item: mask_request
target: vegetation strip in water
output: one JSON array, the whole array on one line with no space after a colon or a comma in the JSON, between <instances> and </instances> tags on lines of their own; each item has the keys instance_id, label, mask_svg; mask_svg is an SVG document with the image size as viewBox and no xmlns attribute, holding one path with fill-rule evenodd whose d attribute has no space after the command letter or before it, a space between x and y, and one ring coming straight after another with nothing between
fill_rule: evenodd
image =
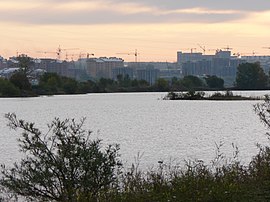
<instances>
[{"instance_id":1,"label":"vegetation strip in water","mask_svg":"<svg viewBox=\"0 0 270 202\"><path fill-rule=\"evenodd\" d=\"M198 92L194 91L190 91L186 92L170 92L162 99L167 100L225 100L229 101L238 100L262 100L262 98L260 97L247 97L239 95L234 95L231 91L227 91L224 93L217 92L212 95L207 96L206 97L205 92L199 91Z\"/></svg>"}]
</instances>

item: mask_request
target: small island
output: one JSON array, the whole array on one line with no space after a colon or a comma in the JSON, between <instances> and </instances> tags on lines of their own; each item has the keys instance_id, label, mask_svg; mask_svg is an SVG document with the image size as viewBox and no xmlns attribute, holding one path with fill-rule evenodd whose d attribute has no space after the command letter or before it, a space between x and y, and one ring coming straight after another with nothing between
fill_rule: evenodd
<instances>
[{"instance_id":1,"label":"small island","mask_svg":"<svg viewBox=\"0 0 270 202\"><path fill-rule=\"evenodd\" d=\"M205 92L201 91L195 92L197 91L190 91L186 92L170 92L162 99L165 100L222 100L226 101L241 100L261 100L264 98L260 97L249 97L238 95L234 95L231 91L227 91L224 93L217 92L211 95L207 96L206 96Z\"/></svg>"}]
</instances>

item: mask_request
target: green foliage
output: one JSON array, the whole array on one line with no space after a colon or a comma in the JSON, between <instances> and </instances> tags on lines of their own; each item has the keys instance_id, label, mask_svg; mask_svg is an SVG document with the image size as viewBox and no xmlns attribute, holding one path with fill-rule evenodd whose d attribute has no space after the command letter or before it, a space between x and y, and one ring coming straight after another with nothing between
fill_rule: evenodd
<instances>
[{"instance_id":1,"label":"green foliage","mask_svg":"<svg viewBox=\"0 0 270 202\"><path fill-rule=\"evenodd\" d=\"M77 81L71 78L60 76L55 73L46 73L41 76L38 88L44 91L43 94L74 94L78 92L79 91L79 85ZM87 87L82 85L80 87L83 88Z\"/></svg>"},{"instance_id":2,"label":"green foliage","mask_svg":"<svg viewBox=\"0 0 270 202\"><path fill-rule=\"evenodd\" d=\"M171 83L170 90L175 91L180 91L185 89L185 87L183 85L181 80L176 78L177 77L173 77L171 81Z\"/></svg>"},{"instance_id":3,"label":"green foliage","mask_svg":"<svg viewBox=\"0 0 270 202\"><path fill-rule=\"evenodd\" d=\"M31 90L31 85L27 77L23 72L19 71L20 72L17 72L11 76L9 80L10 80L11 84L12 83L21 90L27 90L27 91Z\"/></svg>"},{"instance_id":4,"label":"green foliage","mask_svg":"<svg viewBox=\"0 0 270 202\"><path fill-rule=\"evenodd\" d=\"M70 78L64 77L62 80L63 90L66 92L64 93L71 94L75 94L77 92L78 86L78 82L75 80Z\"/></svg>"},{"instance_id":5,"label":"green foliage","mask_svg":"<svg viewBox=\"0 0 270 202\"><path fill-rule=\"evenodd\" d=\"M113 92L117 89L117 85L114 80L105 78L100 78L97 84L99 88L99 92Z\"/></svg>"},{"instance_id":6,"label":"green foliage","mask_svg":"<svg viewBox=\"0 0 270 202\"><path fill-rule=\"evenodd\" d=\"M183 86L189 89L200 88L204 86L203 81L199 78L195 76L189 75L190 76L185 76L182 80L181 82Z\"/></svg>"},{"instance_id":7,"label":"green foliage","mask_svg":"<svg viewBox=\"0 0 270 202\"><path fill-rule=\"evenodd\" d=\"M168 91L169 89L169 85L168 81L162 78L161 78L157 79L157 80L154 87L156 91L162 91L160 92L164 91Z\"/></svg>"},{"instance_id":8,"label":"green foliage","mask_svg":"<svg viewBox=\"0 0 270 202\"><path fill-rule=\"evenodd\" d=\"M24 54L19 55L16 59L18 60L19 64L20 71L26 76L29 75L30 71L31 73L31 66L33 63L33 59Z\"/></svg>"},{"instance_id":9,"label":"green foliage","mask_svg":"<svg viewBox=\"0 0 270 202\"><path fill-rule=\"evenodd\" d=\"M209 88L221 89L224 88L224 81L223 79L218 77L214 75L213 76L209 76L205 77L205 80Z\"/></svg>"},{"instance_id":10,"label":"green foliage","mask_svg":"<svg viewBox=\"0 0 270 202\"><path fill-rule=\"evenodd\" d=\"M261 89L266 88L268 80L268 78L264 72L260 65L260 63L243 63L238 66L237 70L236 83L236 87L240 88L241 89Z\"/></svg>"},{"instance_id":11,"label":"green foliage","mask_svg":"<svg viewBox=\"0 0 270 202\"><path fill-rule=\"evenodd\" d=\"M225 93L216 92L211 95L207 96L205 96L205 93L201 91L195 91L191 90L187 92L170 92L162 99L167 100L228 100L226 101L232 100L261 100L261 98L259 97L247 97L239 95L233 95L233 93L232 92L227 90Z\"/></svg>"},{"instance_id":12,"label":"green foliage","mask_svg":"<svg viewBox=\"0 0 270 202\"><path fill-rule=\"evenodd\" d=\"M47 93L51 93L54 94L58 92L62 85L61 78L60 76L55 73L45 73L40 77L39 86L42 89Z\"/></svg>"},{"instance_id":13,"label":"green foliage","mask_svg":"<svg viewBox=\"0 0 270 202\"><path fill-rule=\"evenodd\" d=\"M205 93L200 91L196 92L191 90L192 91L184 92L178 92L180 93L170 92L166 95L168 96L165 96L164 100L200 100L207 99L203 96L205 96Z\"/></svg>"},{"instance_id":14,"label":"green foliage","mask_svg":"<svg viewBox=\"0 0 270 202\"><path fill-rule=\"evenodd\" d=\"M97 92L99 91L98 87L96 83L90 80L89 80L85 82L79 82L78 85L78 93L92 93Z\"/></svg>"},{"instance_id":15,"label":"green foliage","mask_svg":"<svg viewBox=\"0 0 270 202\"><path fill-rule=\"evenodd\" d=\"M20 91L14 84L7 80L2 78L0 78L0 96L7 97L19 96L20 95Z\"/></svg>"},{"instance_id":16,"label":"green foliage","mask_svg":"<svg viewBox=\"0 0 270 202\"><path fill-rule=\"evenodd\" d=\"M110 145L103 149L100 140L90 140L91 132L82 129L84 118L79 124L72 120L66 120L62 121L55 119L49 126L49 132L44 134L31 123L26 122L22 120L18 120L14 114L7 114L6 117L9 121L9 126L13 129L23 129L22 136L19 140L19 144L21 151L27 156L18 163L15 163L13 168L8 168L4 165L1 166L2 177L0 181L2 186L18 195L37 201L97 201L97 198L105 197L108 191L113 187L117 180L116 177L118 172L122 165L118 153L119 149L118 145Z\"/></svg>"}]
</instances>

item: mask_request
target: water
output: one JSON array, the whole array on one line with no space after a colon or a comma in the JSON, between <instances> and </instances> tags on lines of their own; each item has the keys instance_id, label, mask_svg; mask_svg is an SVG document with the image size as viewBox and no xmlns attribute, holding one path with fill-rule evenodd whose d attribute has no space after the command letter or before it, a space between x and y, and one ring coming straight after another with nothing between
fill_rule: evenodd
<instances>
[{"instance_id":1,"label":"water","mask_svg":"<svg viewBox=\"0 0 270 202\"><path fill-rule=\"evenodd\" d=\"M46 131L46 124L51 122L55 117L66 118L74 118L78 120L83 117L86 117L85 128L92 131L93 138L97 137L103 140L104 145L111 143L119 143L123 161L129 166L134 160L138 153L143 154L140 162L142 168L147 168L157 165L159 160L168 161L182 162L189 159L201 159L209 163L215 156L216 144L223 143L221 150L226 156L232 156L233 151L232 142L239 147L240 153L239 159L246 163L257 153L256 143L267 144L266 132L264 127L255 114L253 110L253 105L260 101L166 101L161 99L166 93L118 93L116 94L103 94L71 95L33 98L12 98L0 99L0 162L8 164L20 159L21 156L18 150L16 139L18 137L18 132L9 130L4 114L10 112L15 112L18 118L33 122L44 131ZM251 95L263 95L268 92L251 92Z\"/></svg>"}]
</instances>

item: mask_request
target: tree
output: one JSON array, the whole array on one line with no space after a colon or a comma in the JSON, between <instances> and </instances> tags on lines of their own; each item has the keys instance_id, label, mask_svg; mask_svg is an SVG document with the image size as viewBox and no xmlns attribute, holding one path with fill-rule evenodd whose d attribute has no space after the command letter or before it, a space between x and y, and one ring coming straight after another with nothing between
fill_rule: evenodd
<instances>
[{"instance_id":1,"label":"tree","mask_svg":"<svg viewBox=\"0 0 270 202\"><path fill-rule=\"evenodd\" d=\"M29 75L30 71L31 73L31 66L33 63L33 59L24 54L22 54L18 56L17 59L19 63L19 67L21 72L26 76Z\"/></svg>"},{"instance_id":2,"label":"tree","mask_svg":"<svg viewBox=\"0 0 270 202\"><path fill-rule=\"evenodd\" d=\"M168 81L162 78L161 78L157 79L157 80L154 86L155 90L160 91L168 91L169 89L169 85Z\"/></svg>"},{"instance_id":3,"label":"tree","mask_svg":"<svg viewBox=\"0 0 270 202\"><path fill-rule=\"evenodd\" d=\"M5 79L1 78L0 79L0 96L16 96L20 95L20 90L13 84L9 81Z\"/></svg>"},{"instance_id":4,"label":"tree","mask_svg":"<svg viewBox=\"0 0 270 202\"><path fill-rule=\"evenodd\" d=\"M182 80L182 82L181 80L183 86L185 86L185 87L190 89L194 88L203 87L203 83L201 79L195 76L189 75L190 76L185 76Z\"/></svg>"},{"instance_id":5,"label":"tree","mask_svg":"<svg viewBox=\"0 0 270 202\"><path fill-rule=\"evenodd\" d=\"M123 74L119 74L118 76L117 74L117 80L119 87L124 87L126 88L131 86L131 80L128 74L125 74L123 77Z\"/></svg>"},{"instance_id":6,"label":"tree","mask_svg":"<svg viewBox=\"0 0 270 202\"><path fill-rule=\"evenodd\" d=\"M60 76L58 74L54 73L44 73L40 78L39 87L44 90L47 92L45 93L58 93L59 90L62 86L62 80Z\"/></svg>"},{"instance_id":7,"label":"tree","mask_svg":"<svg viewBox=\"0 0 270 202\"><path fill-rule=\"evenodd\" d=\"M209 88L220 88L218 89L224 88L224 81L223 79L218 77L215 75L211 76L209 76L205 77L205 80Z\"/></svg>"},{"instance_id":8,"label":"tree","mask_svg":"<svg viewBox=\"0 0 270 202\"><path fill-rule=\"evenodd\" d=\"M61 80L63 80L63 88L65 92L65 93L69 94L73 94L77 92L78 86L78 82L74 79L65 77Z\"/></svg>"},{"instance_id":9,"label":"tree","mask_svg":"<svg viewBox=\"0 0 270 202\"><path fill-rule=\"evenodd\" d=\"M266 87L268 78L267 77L260 65L260 63L243 63L238 66L237 71L236 82L236 86L241 89L262 89Z\"/></svg>"},{"instance_id":10,"label":"tree","mask_svg":"<svg viewBox=\"0 0 270 202\"><path fill-rule=\"evenodd\" d=\"M10 77L10 81L17 87L21 90L27 90L27 91L31 90L31 83L29 82L28 75L29 75L31 71L30 67L32 63L32 59L26 55L22 54L17 57L17 59L19 63L19 71L14 74Z\"/></svg>"},{"instance_id":11,"label":"tree","mask_svg":"<svg viewBox=\"0 0 270 202\"><path fill-rule=\"evenodd\" d=\"M17 72L11 76L9 80L10 80L11 84L12 83L21 90L31 90L31 85L26 75L21 71Z\"/></svg>"},{"instance_id":12,"label":"tree","mask_svg":"<svg viewBox=\"0 0 270 202\"><path fill-rule=\"evenodd\" d=\"M101 149L101 140L90 140L91 132L82 129L85 118L78 123L73 120L66 119L63 122L56 118L49 126L49 132L44 134L31 123L16 119L16 114L6 114L6 117L9 121L9 126L13 129L23 129L22 136L19 140L19 144L20 150L27 156L18 163L15 163L13 167L9 169L4 165L1 166L2 177L0 183L3 187L16 194L36 201L70 201L74 202L81 201L97 201L97 198L103 196L113 186L116 181L115 173L119 171L122 165L118 155L119 145L108 145L107 148Z\"/></svg>"},{"instance_id":13,"label":"tree","mask_svg":"<svg viewBox=\"0 0 270 202\"><path fill-rule=\"evenodd\" d=\"M98 87L101 93L102 92L109 92L114 90L115 88L115 81L111 79L105 78L100 78L98 82L97 83Z\"/></svg>"}]
</instances>

